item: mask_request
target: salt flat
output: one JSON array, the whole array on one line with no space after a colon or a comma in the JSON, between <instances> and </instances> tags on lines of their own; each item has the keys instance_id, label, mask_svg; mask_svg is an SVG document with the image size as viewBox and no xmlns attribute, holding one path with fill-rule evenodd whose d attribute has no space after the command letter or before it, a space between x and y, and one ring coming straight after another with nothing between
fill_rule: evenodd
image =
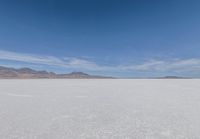
<instances>
[{"instance_id":1,"label":"salt flat","mask_svg":"<svg viewBox=\"0 0 200 139\"><path fill-rule=\"evenodd\" d=\"M53 80L43 79L39 80L0 80L0 138L3 139L200 139L200 80L195 79L181 80L182 79L174 80L132 79L128 80L122 79L105 79L95 80L91 79L73 80Z\"/></svg>"}]
</instances>

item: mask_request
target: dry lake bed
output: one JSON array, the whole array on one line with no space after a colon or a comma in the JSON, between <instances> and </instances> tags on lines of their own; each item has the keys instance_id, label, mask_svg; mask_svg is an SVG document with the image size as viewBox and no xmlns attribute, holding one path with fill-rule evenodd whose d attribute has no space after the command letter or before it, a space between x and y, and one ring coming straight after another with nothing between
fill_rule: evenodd
<instances>
[{"instance_id":1,"label":"dry lake bed","mask_svg":"<svg viewBox=\"0 0 200 139\"><path fill-rule=\"evenodd\" d=\"M89 79L60 80L54 79L50 80L46 79L36 80L0 80L0 139L200 139L200 80L190 79L176 79L172 80L158 79L101 79L97 80Z\"/></svg>"}]
</instances>

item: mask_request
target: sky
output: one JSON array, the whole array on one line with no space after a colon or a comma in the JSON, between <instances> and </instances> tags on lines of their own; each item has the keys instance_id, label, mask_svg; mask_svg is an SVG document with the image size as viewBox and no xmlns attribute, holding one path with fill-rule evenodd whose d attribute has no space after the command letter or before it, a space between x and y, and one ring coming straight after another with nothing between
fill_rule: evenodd
<instances>
[{"instance_id":1,"label":"sky","mask_svg":"<svg viewBox=\"0 0 200 139\"><path fill-rule=\"evenodd\" d=\"M169 76L200 77L200 1L196 0L0 0L0 65L17 68L28 67L38 70L45 70L60 73L66 73L74 71L80 71L92 74L106 75L120 77L146 77Z\"/></svg>"}]
</instances>

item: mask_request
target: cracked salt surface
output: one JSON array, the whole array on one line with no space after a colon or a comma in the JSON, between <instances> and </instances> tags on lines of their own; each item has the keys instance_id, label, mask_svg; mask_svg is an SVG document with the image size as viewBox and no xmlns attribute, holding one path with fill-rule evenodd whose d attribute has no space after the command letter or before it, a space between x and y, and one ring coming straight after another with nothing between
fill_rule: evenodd
<instances>
[{"instance_id":1,"label":"cracked salt surface","mask_svg":"<svg viewBox=\"0 0 200 139\"><path fill-rule=\"evenodd\" d=\"M27 97L25 98L29 97L27 98L31 97L35 97L32 95L27 95L21 94L17 94L16 94L7 93L2 95L5 95L15 97Z\"/></svg>"},{"instance_id":2,"label":"cracked salt surface","mask_svg":"<svg viewBox=\"0 0 200 139\"><path fill-rule=\"evenodd\" d=\"M3 139L200 139L200 134L200 80L186 80L126 80L103 79L99 80L0 80L0 138Z\"/></svg>"}]
</instances>

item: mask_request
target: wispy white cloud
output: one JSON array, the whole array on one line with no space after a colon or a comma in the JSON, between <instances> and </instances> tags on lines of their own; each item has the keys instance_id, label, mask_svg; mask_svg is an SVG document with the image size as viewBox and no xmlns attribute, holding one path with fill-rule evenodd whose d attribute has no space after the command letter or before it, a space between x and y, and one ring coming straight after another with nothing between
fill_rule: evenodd
<instances>
[{"instance_id":1,"label":"wispy white cloud","mask_svg":"<svg viewBox=\"0 0 200 139\"><path fill-rule=\"evenodd\" d=\"M92 69L98 68L98 65L95 63L87 60L75 58L73 58L68 61L69 65L70 66L75 68L79 68L84 67L89 69L94 68Z\"/></svg>"},{"instance_id":2,"label":"wispy white cloud","mask_svg":"<svg viewBox=\"0 0 200 139\"><path fill-rule=\"evenodd\" d=\"M0 50L0 60L6 60L22 62L33 64L37 64L53 66L57 66L66 68L83 69L92 70L96 70L100 69L100 66L95 63L84 59L69 57L59 58L54 56L40 55L28 54L12 52L8 51Z\"/></svg>"},{"instance_id":3,"label":"wispy white cloud","mask_svg":"<svg viewBox=\"0 0 200 139\"><path fill-rule=\"evenodd\" d=\"M61 65L65 65L65 62L58 58L52 56L48 56L34 55L30 54L18 53L6 51L0 50L0 59L4 60L8 60L17 61L30 63L37 64L53 65L57 66L56 65L58 66Z\"/></svg>"},{"instance_id":4,"label":"wispy white cloud","mask_svg":"<svg viewBox=\"0 0 200 139\"><path fill-rule=\"evenodd\" d=\"M163 72L172 71L176 72L193 71L199 71L200 73L200 59L190 58L192 59L176 59L158 60L150 60L141 64L130 66L126 67L126 69L134 70L145 71L156 71Z\"/></svg>"},{"instance_id":5,"label":"wispy white cloud","mask_svg":"<svg viewBox=\"0 0 200 139\"><path fill-rule=\"evenodd\" d=\"M141 71L146 72L144 71L164 72L173 71L178 72L191 71L200 72L200 59L196 58L186 59L167 59L163 60L153 59L143 62L139 64L133 64L125 65L121 64L114 66L100 65L92 61L80 58L72 57L63 57L63 58L52 56L37 55L31 54L19 53L1 50L0 51L0 60L4 60L15 61L23 62L31 64L44 65L57 66L70 69L74 69L96 71Z\"/></svg>"}]
</instances>

